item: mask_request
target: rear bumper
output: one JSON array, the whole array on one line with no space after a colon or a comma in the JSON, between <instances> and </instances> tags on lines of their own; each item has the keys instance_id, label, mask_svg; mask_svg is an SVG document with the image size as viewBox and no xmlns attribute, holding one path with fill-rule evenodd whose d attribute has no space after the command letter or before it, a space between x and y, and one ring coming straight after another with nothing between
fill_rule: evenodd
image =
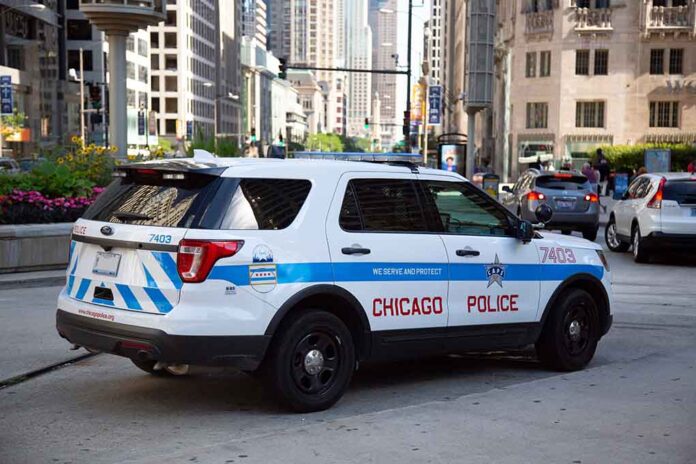
<instances>
[{"instance_id":1,"label":"rear bumper","mask_svg":"<svg viewBox=\"0 0 696 464\"><path fill-rule=\"evenodd\" d=\"M689 249L696 250L696 234L671 234L660 232L653 232L642 238L642 245L651 248L670 248Z\"/></svg>"},{"instance_id":2,"label":"rear bumper","mask_svg":"<svg viewBox=\"0 0 696 464\"><path fill-rule=\"evenodd\" d=\"M553 215L551 221L547 224L547 228L592 228L599 226L599 215L598 208L593 206L587 211L574 213L553 211ZM537 221L534 211L525 210L527 211L523 211L523 218L535 222Z\"/></svg>"},{"instance_id":3,"label":"rear bumper","mask_svg":"<svg viewBox=\"0 0 696 464\"><path fill-rule=\"evenodd\" d=\"M254 370L260 365L270 341L270 336L263 335L245 336L205 336L171 335L161 330L95 319L77 315L58 309L56 316L56 324L59 335L72 343L96 350L135 359L161 361L174 364L184 364L218 366L231 366L246 370Z\"/></svg>"}]
</instances>

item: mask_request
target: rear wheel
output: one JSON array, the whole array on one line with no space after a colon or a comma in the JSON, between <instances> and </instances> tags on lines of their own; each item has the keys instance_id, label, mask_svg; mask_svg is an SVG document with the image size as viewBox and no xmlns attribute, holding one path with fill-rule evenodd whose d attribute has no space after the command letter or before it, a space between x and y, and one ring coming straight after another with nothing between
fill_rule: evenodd
<instances>
[{"instance_id":1,"label":"rear wheel","mask_svg":"<svg viewBox=\"0 0 696 464\"><path fill-rule=\"evenodd\" d=\"M630 244L627 243L620 240L617 233L615 218L612 216L609 221L605 229L605 241L609 249L614 252L624 252L628 250Z\"/></svg>"},{"instance_id":2,"label":"rear wheel","mask_svg":"<svg viewBox=\"0 0 696 464\"><path fill-rule=\"evenodd\" d=\"M350 332L346 326L339 318L328 312L317 310L309 310L296 316L283 326L272 346L264 366L264 374L272 389L276 391L285 405L297 412L312 412L329 408L341 398L348 386L352 377L355 365L355 350Z\"/></svg>"},{"instance_id":3,"label":"rear wheel","mask_svg":"<svg viewBox=\"0 0 696 464\"><path fill-rule=\"evenodd\" d=\"M542 333L536 345L537 355L544 365L553 369L565 371L573 371L583 369L590 361L594 355L599 338L599 328L598 309L596 304L588 292L580 289L570 289L561 295L546 322Z\"/></svg>"},{"instance_id":4,"label":"rear wheel","mask_svg":"<svg viewBox=\"0 0 696 464\"><path fill-rule=\"evenodd\" d=\"M583 230L582 234L584 239L589 240L594 242L596 239L598 234L598 230L599 226L596 226L589 229L587 229Z\"/></svg>"},{"instance_id":5,"label":"rear wheel","mask_svg":"<svg viewBox=\"0 0 696 464\"><path fill-rule=\"evenodd\" d=\"M634 261L638 263L647 263L649 260L649 254L645 248L643 242L639 227L637 224L634 228L632 236L632 241Z\"/></svg>"}]
</instances>

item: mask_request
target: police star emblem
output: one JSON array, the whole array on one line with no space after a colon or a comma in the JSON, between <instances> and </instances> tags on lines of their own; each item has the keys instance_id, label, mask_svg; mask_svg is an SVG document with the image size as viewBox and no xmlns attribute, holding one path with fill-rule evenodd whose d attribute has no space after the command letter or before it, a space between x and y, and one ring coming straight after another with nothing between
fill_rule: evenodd
<instances>
[{"instance_id":1,"label":"police star emblem","mask_svg":"<svg viewBox=\"0 0 696 464\"><path fill-rule=\"evenodd\" d=\"M495 261L489 265L485 265L486 270L486 274L488 278L488 283L487 288L494 284L492 283L497 283L501 288L503 287L502 282L505 277L505 270L506 266L501 263L497 254L495 256Z\"/></svg>"}]
</instances>

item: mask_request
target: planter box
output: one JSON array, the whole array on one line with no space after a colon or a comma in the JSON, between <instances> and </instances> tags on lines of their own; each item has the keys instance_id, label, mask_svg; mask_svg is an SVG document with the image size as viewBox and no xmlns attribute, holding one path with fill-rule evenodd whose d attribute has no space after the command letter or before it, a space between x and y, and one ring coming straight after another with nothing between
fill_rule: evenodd
<instances>
[{"instance_id":1,"label":"planter box","mask_svg":"<svg viewBox=\"0 0 696 464\"><path fill-rule=\"evenodd\" d=\"M58 223L56 224L3 225L0 225L0 274L5 273L56 269L67 268L68 261L70 237L72 230L73 223Z\"/></svg>"}]
</instances>

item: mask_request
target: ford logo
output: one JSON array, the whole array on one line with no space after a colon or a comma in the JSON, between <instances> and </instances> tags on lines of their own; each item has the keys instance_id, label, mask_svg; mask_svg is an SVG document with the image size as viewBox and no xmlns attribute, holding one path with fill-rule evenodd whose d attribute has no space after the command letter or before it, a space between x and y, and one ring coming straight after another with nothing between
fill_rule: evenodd
<instances>
[{"instance_id":1,"label":"ford logo","mask_svg":"<svg viewBox=\"0 0 696 464\"><path fill-rule=\"evenodd\" d=\"M102 234L108 236L113 235L114 231L111 226L104 226L100 229Z\"/></svg>"}]
</instances>

